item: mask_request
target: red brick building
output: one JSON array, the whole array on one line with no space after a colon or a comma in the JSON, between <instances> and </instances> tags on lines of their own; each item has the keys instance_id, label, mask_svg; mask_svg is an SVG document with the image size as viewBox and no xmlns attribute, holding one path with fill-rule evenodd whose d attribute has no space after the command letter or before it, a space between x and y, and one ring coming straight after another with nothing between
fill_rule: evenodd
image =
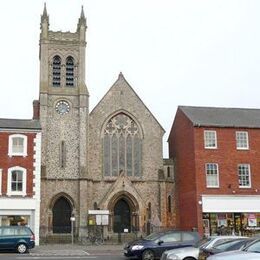
<instances>
[{"instance_id":1,"label":"red brick building","mask_svg":"<svg viewBox=\"0 0 260 260\"><path fill-rule=\"evenodd\" d=\"M0 119L0 204L0 226L5 225L29 225L35 234L36 244L39 242L39 228L40 206L40 186L41 144L41 128L38 120Z\"/></svg>"},{"instance_id":2,"label":"red brick building","mask_svg":"<svg viewBox=\"0 0 260 260\"><path fill-rule=\"evenodd\" d=\"M201 234L210 235L218 233L221 227L228 233L243 234L260 230L260 109L190 107L180 106L177 111L168 140L169 146L169 157L174 159L175 167L176 189L176 200L178 212L178 226L182 229L198 229Z\"/></svg>"}]
</instances>

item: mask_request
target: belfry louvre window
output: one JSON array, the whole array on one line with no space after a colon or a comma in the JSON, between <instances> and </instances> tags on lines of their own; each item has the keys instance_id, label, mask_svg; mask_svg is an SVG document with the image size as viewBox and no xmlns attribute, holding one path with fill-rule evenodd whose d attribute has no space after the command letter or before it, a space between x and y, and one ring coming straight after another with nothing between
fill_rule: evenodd
<instances>
[{"instance_id":1,"label":"belfry louvre window","mask_svg":"<svg viewBox=\"0 0 260 260\"><path fill-rule=\"evenodd\" d=\"M53 59L52 68L53 72L52 70L52 83L54 87L60 87L61 83L61 59L60 57L56 55Z\"/></svg>"},{"instance_id":2,"label":"belfry louvre window","mask_svg":"<svg viewBox=\"0 0 260 260\"><path fill-rule=\"evenodd\" d=\"M74 86L74 60L70 55L66 60L66 86Z\"/></svg>"},{"instance_id":3,"label":"belfry louvre window","mask_svg":"<svg viewBox=\"0 0 260 260\"><path fill-rule=\"evenodd\" d=\"M122 172L130 176L141 176L141 163L142 145L142 141L139 128L138 127L134 120L127 115L123 113L119 113L108 121L104 130L103 135L103 151L104 173L105 176L118 176Z\"/></svg>"}]
</instances>

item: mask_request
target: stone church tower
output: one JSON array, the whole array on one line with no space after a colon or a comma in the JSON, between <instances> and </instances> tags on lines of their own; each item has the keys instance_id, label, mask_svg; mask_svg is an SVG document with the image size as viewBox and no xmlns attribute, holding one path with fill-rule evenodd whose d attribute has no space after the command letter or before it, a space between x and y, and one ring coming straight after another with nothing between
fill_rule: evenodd
<instances>
[{"instance_id":1,"label":"stone church tower","mask_svg":"<svg viewBox=\"0 0 260 260\"><path fill-rule=\"evenodd\" d=\"M84 186L87 175L87 147L88 105L88 92L85 83L85 74L86 20L82 9L81 15L78 22L76 33L64 32L54 32L49 30L49 19L45 5L41 21L40 50L40 120L42 127L43 142L42 145L42 193L41 216L42 232L48 233L51 226L54 232L70 232L70 218L73 214L79 223L81 217L80 212L87 212L87 204L79 199L81 190L87 190Z\"/></svg>"},{"instance_id":2,"label":"stone church tower","mask_svg":"<svg viewBox=\"0 0 260 260\"><path fill-rule=\"evenodd\" d=\"M45 5L41 20L40 49L40 79L39 110L42 129L41 233L42 238L71 232L71 226L70 217L75 217L75 228L76 236L85 236L95 221L95 216L90 216L90 210L102 210L108 212L108 221L102 229L106 237L125 232L142 234L150 231L151 226L173 227L175 216L173 199L174 190L173 165L170 160L163 161L162 154L162 139L164 131L158 122L120 72L118 79L94 109L89 114L88 92L85 82L86 19L82 8L76 32L56 32L49 30L49 18ZM163 172L167 167L167 175Z\"/></svg>"}]
</instances>

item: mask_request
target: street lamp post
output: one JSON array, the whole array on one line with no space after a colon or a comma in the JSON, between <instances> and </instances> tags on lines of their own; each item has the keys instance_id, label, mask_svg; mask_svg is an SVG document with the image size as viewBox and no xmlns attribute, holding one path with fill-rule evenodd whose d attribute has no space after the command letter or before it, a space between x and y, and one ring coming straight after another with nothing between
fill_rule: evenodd
<instances>
[{"instance_id":1,"label":"street lamp post","mask_svg":"<svg viewBox=\"0 0 260 260\"><path fill-rule=\"evenodd\" d=\"M75 222L75 218L73 215L70 219L71 223L71 242L73 245L74 241L74 227L73 223Z\"/></svg>"}]
</instances>

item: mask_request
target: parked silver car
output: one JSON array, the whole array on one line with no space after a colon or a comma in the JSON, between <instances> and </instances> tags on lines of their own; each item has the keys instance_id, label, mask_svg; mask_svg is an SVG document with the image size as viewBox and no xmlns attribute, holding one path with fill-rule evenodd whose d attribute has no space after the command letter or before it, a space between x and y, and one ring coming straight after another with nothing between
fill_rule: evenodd
<instances>
[{"instance_id":1,"label":"parked silver car","mask_svg":"<svg viewBox=\"0 0 260 260\"><path fill-rule=\"evenodd\" d=\"M211 260L259 260L260 258L260 239L257 239L254 241L241 251L235 251L225 252L211 256L206 259Z\"/></svg>"},{"instance_id":2,"label":"parked silver car","mask_svg":"<svg viewBox=\"0 0 260 260\"><path fill-rule=\"evenodd\" d=\"M161 260L184 260L182 259L189 260L197 260L199 256L200 248L210 248L215 246L226 241L239 238L239 236L211 236L211 237L200 240L194 247L188 247L176 249L165 251L161 257Z\"/></svg>"}]
</instances>

